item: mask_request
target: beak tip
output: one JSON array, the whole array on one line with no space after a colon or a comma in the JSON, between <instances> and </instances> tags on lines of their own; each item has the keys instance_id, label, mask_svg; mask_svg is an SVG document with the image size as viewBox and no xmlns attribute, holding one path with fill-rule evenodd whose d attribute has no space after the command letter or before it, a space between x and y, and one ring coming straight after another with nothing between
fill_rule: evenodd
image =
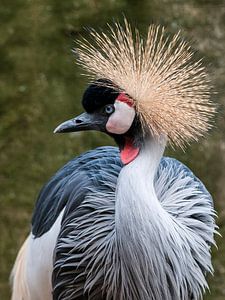
<instances>
[{"instance_id":1,"label":"beak tip","mask_svg":"<svg viewBox=\"0 0 225 300\"><path fill-rule=\"evenodd\" d=\"M62 132L60 130L60 128L62 126L57 126L54 130L53 132L54 134Z\"/></svg>"}]
</instances>

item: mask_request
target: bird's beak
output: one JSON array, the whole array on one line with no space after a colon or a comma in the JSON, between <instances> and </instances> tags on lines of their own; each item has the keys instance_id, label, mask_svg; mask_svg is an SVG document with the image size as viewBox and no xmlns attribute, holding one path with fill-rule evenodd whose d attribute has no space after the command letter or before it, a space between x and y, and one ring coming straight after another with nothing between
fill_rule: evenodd
<instances>
[{"instance_id":1,"label":"bird's beak","mask_svg":"<svg viewBox=\"0 0 225 300\"><path fill-rule=\"evenodd\" d=\"M90 114L85 112L78 116L73 119L66 121L59 125L54 131L54 133L76 132L79 131L94 130L103 131L104 127L105 126L103 126L105 122L97 115L93 113L94 114Z\"/></svg>"}]
</instances>

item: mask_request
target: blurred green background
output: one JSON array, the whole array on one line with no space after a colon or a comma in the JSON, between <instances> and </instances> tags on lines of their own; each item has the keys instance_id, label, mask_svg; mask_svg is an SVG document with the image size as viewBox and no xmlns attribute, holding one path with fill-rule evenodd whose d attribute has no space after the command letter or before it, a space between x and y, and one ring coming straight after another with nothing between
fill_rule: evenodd
<instances>
[{"instance_id":1,"label":"blurred green background","mask_svg":"<svg viewBox=\"0 0 225 300\"><path fill-rule=\"evenodd\" d=\"M220 233L225 234L225 141L224 136L225 124L223 110L225 99L225 1L183 0L81 0L0 0L0 227L0 300L9 300L10 290L8 282L9 273L18 250L30 229L30 221L35 199L41 187L56 170L77 154L94 147L113 143L110 139L97 132L62 135L53 135L52 131L61 122L72 117L81 111L80 99L87 80L79 75L81 71L76 65L71 50L74 46L74 40L81 35L85 35L84 27L104 28L106 23L123 18L123 13L145 34L148 23L164 24L171 33L182 30L182 34L204 58L217 94L213 95L213 99L220 104L216 121L216 127L207 138L187 148L186 152L167 150L167 154L176 157L185 163L200 177L214 197L219 217L217 222L220 227ZM216 274L209 278L211 292L206 294L205 300L225 300L225 244L223 238L218 237L218 250L213 249L213 260Z\"/></svg>"}]
</instances>

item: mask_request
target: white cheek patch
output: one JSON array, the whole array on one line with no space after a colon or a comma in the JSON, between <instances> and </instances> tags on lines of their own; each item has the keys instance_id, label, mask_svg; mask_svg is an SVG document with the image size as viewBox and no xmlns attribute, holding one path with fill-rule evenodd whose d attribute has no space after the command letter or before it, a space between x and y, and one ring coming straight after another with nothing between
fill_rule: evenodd
<instances>
[{"instance_id":1,"label":"white cheek patch","mask_svg":"<svg viewBox=\"0 0 225 300\"><path fill-rule=\"evenodd\" d=\"M135 116L135 109L127 104L123 102L119 101L116 100L114 105L115 107L115 112L110 116L106 125L106 128L108 132L118 134L123 134L127 132L131 126Z\"/></svg>"}]
</instances>

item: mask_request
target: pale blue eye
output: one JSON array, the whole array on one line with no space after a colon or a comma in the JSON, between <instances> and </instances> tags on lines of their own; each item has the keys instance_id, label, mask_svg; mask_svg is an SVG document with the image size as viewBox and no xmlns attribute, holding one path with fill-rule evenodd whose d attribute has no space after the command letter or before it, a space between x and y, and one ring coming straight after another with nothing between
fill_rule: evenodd
<instances>
[{"instance_id":1,"label":"pale blue eye","mask_svg":"<svg viewBox=\"0 0 225 300\"><path fill-rule=\"evenodd\" d=\"M115 108L113 104L109 105L106 105L104 109L104 110L107 115L111 115L115 110Z\"/></svg>"}]
</instances>

